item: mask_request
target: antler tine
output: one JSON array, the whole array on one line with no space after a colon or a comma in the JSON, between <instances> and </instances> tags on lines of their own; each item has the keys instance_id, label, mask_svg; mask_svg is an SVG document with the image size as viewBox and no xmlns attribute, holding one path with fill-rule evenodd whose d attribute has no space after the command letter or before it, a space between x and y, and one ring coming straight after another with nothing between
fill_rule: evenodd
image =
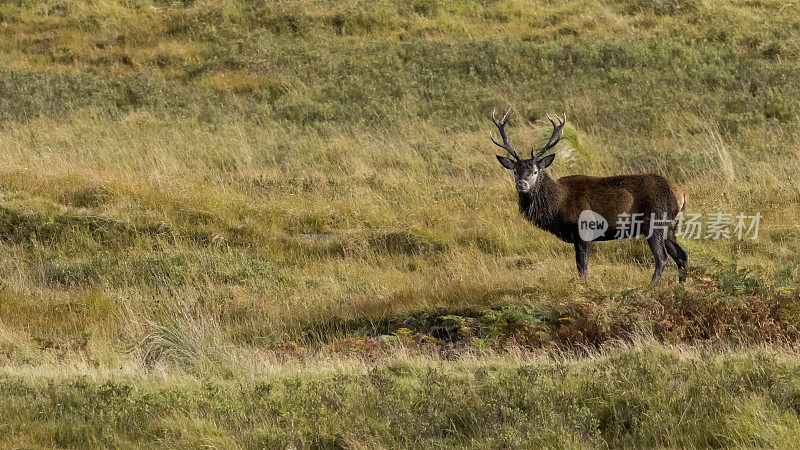
<instances>
[{"instance_id":1,"label":"antler tine","mask_svg":"<svg viewBox=\"0 0 800 450\"><path fill-rule=\"evenodd\" d=\"M534 148L531 152L533 159L537 159L542 156L545 152L555 146L559 141L563 135L563 128L566 123L566 113L564 113L564 120L562 121L560 117L556 114L554 114L559 123L557 124L550 118L549 114L546 115L548 119L552 124L554 129L552 134L548 142L539 152L534 154Z\"/></svg>"},{"instance_id":2,"label":"antler tine","mask_svg":"<svg viewBox=\"0 0 800 450\"><path fill-rule=\"evenodd\" d=\"M512 109L510 107L504 115L501 121L504 124L504 126L507 121L507 119Z\"/></svg>"},{"instance_id":3,"label":"antler tine","mask_svg":"<svg viewBox=\"0 0 800 450\"><path fill-rule=\"evenodd\" d=\"M504 128L508 121L511 110L510 107L504 115L502 119L498 122L495 117L496 110L493 111L492 116L492 120L498 129L501 138L503 142L502 144L496 141L490 131L490 138L494 144L508 151L511 156L518 160L520 159L514 149L510 145L506 136Z\"/></svg>"}]
</instances>

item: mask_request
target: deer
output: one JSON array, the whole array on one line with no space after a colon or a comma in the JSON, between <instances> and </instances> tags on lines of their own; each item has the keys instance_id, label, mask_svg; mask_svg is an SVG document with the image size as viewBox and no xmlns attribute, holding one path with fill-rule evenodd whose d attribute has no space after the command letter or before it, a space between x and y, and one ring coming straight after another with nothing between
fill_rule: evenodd
<instances>
[{"instance_id":1,"label":"deer","mask_svg":"<svg viewBox=\"0 0 800 450\"><path fill-rule=\"evenodd\" d=\"M676 240L676 226L687 201L687 193L682 187L659 174L651 173L600 177L583 175L571 175L553 179L546 170L554 161L556 153L544 155L560 141L566 121L566 113L563 120L556 114L557 124L547 113L547 118L553 126L553 132L547 143L539 151L533 145L530 159L521 159L509 143L505 128L511 114L511 109L498 121L492 112L492 119L503 143L498 142L490 131L490 141L508 152L512 158L495 155L504 168L513 171L520 214L535 226L554 235L561 240L574 245L575 257L580 280L588 280L588 265L594 242L623 238L645 237L655 260L655 267L651 283L658 283L670 256L678 266L680 284L685 281L688 264L688 255Z\"/></svg>"}]
</instances>

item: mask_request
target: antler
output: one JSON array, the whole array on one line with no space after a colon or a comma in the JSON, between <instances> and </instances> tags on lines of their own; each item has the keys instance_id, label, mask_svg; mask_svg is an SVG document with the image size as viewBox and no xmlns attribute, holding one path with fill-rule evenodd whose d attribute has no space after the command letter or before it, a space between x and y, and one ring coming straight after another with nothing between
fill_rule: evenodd
<instances>
[{"instance_id":1,"label":"antler","mask_svg":"<svg viewBox=\"0 0 800 450\"><path fill-rule=\"evenodd\" d=\"M511 109L510 107L503 117L499 122L495 118L495 111L492 112L492 120L498 129L503 142L503 144L498 143L494 138L490 131L490 138L494 144L506 150L518 161L520 159L514 149L511 148L504 130L504 128L508 121Z\"/></svg>"},{"instance_id":2,"label":"antler","mask_svg":"<svg viewBox=\"0 0 800 450\"><path fill-rule=\"evenodd\" d=\"M559 122L558 125L552 120L548 113L547 117L553 126L554 130L547 144L538 153L534 154L534 149L532 149L531 154L533 159L537 159L542 156L545 152L556 145L559 141L563 135L563 128L566 122L566 113L564 113L564 118L563 122L555 113L556 118Z\"/></svg>"}]
</instances>

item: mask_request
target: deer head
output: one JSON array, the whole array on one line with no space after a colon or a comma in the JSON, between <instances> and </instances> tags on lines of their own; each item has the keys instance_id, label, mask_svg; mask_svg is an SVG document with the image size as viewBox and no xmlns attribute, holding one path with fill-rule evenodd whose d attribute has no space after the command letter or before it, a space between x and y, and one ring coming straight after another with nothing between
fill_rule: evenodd
<instances>
[{"instance_id":1,"label":"deer head","mask_svg":"<svg viewBox=\"0 0 800 450\"><path fill-rule=\"evenodd\" d=\"M548 119L553 126L554 130L547 144L538 152L532 147L530 159L520 159L515 150L510 145L504 127L508 122L511 110L510 108L499 122L495 118L495 111L492 115L492 120L498 129L503 144L496 141L490 132L490 138L494 144L506 150L515 159L497 155L498 161L507 169L514 171L516 188L518 192L530 192L536 184L539 172L552 164L555 154L543 156L546 152L557 144L563 135L563 128L566 122L566 113L563 121L556 115L559 123L557 124L547 115Z\"/></svg>"}]
</instances>

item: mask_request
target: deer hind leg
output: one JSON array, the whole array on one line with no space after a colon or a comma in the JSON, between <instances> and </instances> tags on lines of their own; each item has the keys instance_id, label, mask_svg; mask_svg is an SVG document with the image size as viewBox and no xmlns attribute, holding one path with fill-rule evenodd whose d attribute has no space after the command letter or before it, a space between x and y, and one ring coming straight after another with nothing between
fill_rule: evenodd
<instances>
[{"instance_id":1,"label":"deer hind leg","mask_svg":"<svg viewBox=\"0 0 800 450\"><path fill-rule=\"evenodd\" d=\"M679 282L684 282L686 278L686 273L688 265L688 255L677 242L674 229L671 229L665 242L665 246L668 253L677 264L679 271Z\"/></svg>"},{"instance_id":2,"label":"deer hind leg","mask_svg":"<svg viewBox=\"0 0 800 450\"><path fill-rule=\"evenodd\" d=\"M574 243L576 262L580 277L584 280L588 278L588 264L592 246L592 242L583 241L583 240L576 236Z\"/></svg>"},{"instance_id":3,"label":"deer hind leg","mask_svg":"<svg viewBox=\"0 0 800 450\"><path fill-rule=\"evenodd\" d=\"M658 282L661 276L668 259L663 233L657 231L648 239L648 243L653 254L655 262L655 270L651 282L654 283Z\"/></svg>"}]
</instances>

